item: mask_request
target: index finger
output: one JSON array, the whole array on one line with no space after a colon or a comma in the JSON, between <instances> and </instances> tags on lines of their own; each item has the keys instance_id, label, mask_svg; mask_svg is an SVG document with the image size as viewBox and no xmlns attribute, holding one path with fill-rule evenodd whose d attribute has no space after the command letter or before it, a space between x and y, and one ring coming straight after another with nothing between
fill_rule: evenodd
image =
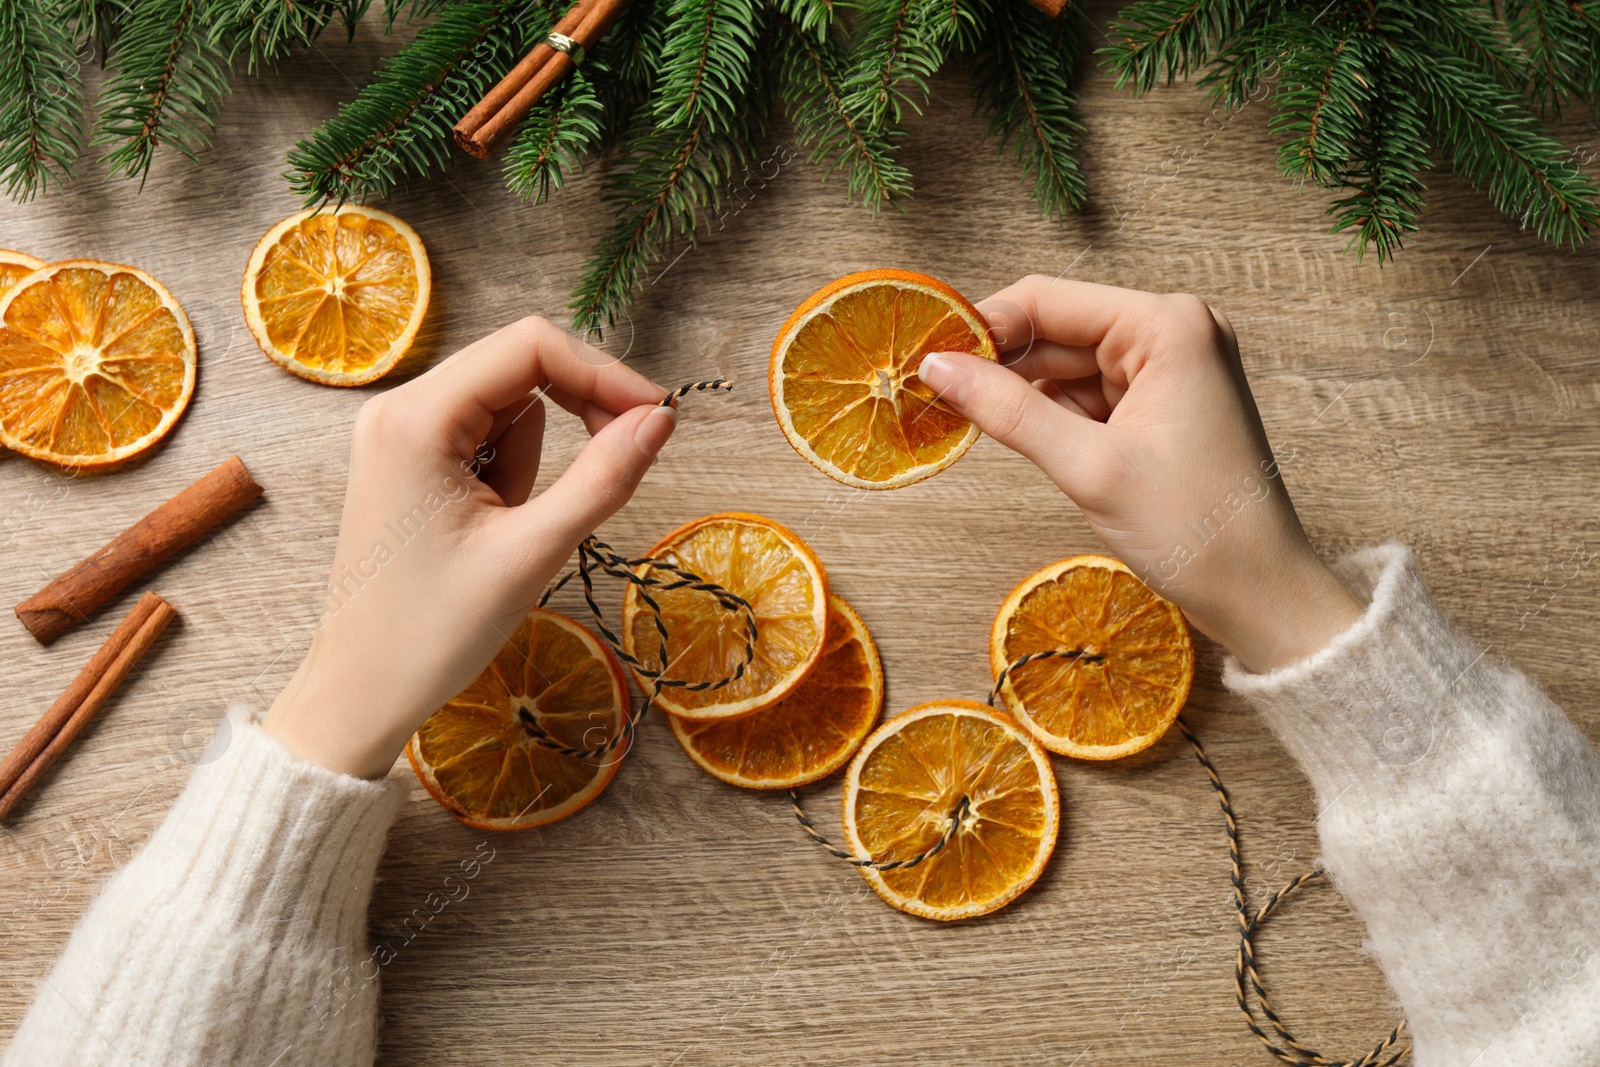
<instances>
[{"instance_id":1,"label":"index finger","mask_svg":"<svg viewBox=\"0 0 1600 1067\"><path fill-rule=\"evenodd\" d=\"M591 402L612 413L661 400L667 391L611 356L587 344L543 318L529 316L474 343L415 380L419 386L426 381L431 403L456 416L498 411L537 390L550 387L573 399Z\"/></svg>"},{"instance_id":2,"label":"index finger","mask_svg":"<svg viewBox=\"0 0 1600 1067\"><path fill-rule=\"evenodd\" d=\"M1077 280L1053 279L1043 275L1029 275L976 304L979 310L985 313L1002 309L1008 304L1017 308L1030 320L1037 336L1063 345L1083 347L1097 346L1108 339L1119 327L1158 311L1161 298L1156 294ZM1027 342L1027 337L1008 337L1001 350Z\"/></svg>"}]
</instances>

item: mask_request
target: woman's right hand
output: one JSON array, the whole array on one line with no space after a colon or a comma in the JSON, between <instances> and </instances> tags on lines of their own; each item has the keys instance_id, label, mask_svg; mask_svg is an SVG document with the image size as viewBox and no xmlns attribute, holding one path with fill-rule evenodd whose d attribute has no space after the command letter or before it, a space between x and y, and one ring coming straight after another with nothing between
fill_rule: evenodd
<instances>
[{"instance_id":1,"label":"woman's right hand","mask_svg":"<svg viewBox=\"0 0 1600 1067\"><path fill-rule=\"evenodd\" d=\"M1161 295L1030 275L979 305L993 325L1003 365L952 352L926 356L918 374L950 404L991 436L1032 460L1076 503L1100 539L1155 590L1177 604L1198 629L1227 647L1251 670L1265 671L1312 654L1355 621L1363 609L1315 555L1286 492L1241 366L1235 335L1225 318L1194 296Z\"/></svg>"}]
</instances>

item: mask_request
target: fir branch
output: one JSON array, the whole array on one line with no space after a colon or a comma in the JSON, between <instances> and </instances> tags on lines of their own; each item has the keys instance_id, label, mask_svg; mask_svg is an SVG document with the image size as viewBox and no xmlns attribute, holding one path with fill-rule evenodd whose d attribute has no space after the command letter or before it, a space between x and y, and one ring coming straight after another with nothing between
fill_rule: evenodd
<instances>
[{"instance_id":1,"label":"fir branch","mask_svg":"<svg viewBox=\"0 0 1600 1067\"><path fill-rule=\"evenodd\" d=\"M988 21L988 32L973 72L979 107L991 114L985 137L997 136L1002 145L1010 141L1026 175L1032 180L1034 197L1044 215L1055 220L1085 203L1087 185L1074 157L1074 135L1083 132L1070 82L1079 43L1069 29L1071 20L1052 21L1026 5L1002 3L995 5Z\"/></svg>"},{"instance_id":2,"label":"fir branch","mask_svg":"<svg viewBox=\"0 0 1600 1067\"><path fill-rule=\"evenodd\" d=\"M1108 57L1119 88L1130 85L1138 92L1146 92L1163 82L1169 84L1206 64L1223 42L1236 35L1252 14L1269 5L1249 0L1137 0L1121 10L1108 29L1109 45L1099 51Z\"/></svg>"},{"instance_id":3,"label":"fir branch","mask_svg":"<svg viewBox=\"0 0 1600 1067\"><path fill-rule=\"evenodd\" d=\"M1456 171L1474 185L1487 190L1496 208L1551 243L1575 246L1587 240L1589 229L1600 220L1595 184L1579 170L1569 151L1543 128L1515 94L1474 66L1426 38L1397 44L1393 53L1442 148L1451 154Z\"/></svg>"},{"instance_id":4,"label":"fir branch","mask_svg":"<svg viewBox=\"0 0 1600 1067\"><path fill-rule=\"evenodd\" d=\"M937 33L923 22L929 5L923 0L859 0L850 67L844 81L846 106L866 130L885 131L901 122L902 105L920 113L921 103L927 99L928 81L943 63L946 53Z\"/></svg>"},{"instance_id":5,"label":"fir branch","mask_svg":"<svg viewBox=\"0 0 1600 1067\"><path fill-rule=\"evenodd\" d=\"M94 48L102 64L120 32L122 23L130 8L121 0L58 0L53 10L62 24L69 25L75 42L81 53L90 48Z\"/></svg>"},{"instance_id":6,"label":"fir branch","mask_svg":"<svg viewBox=\"0 0 1600 1067\"><path fill-rule=\"evenodd\" d=\"M1353 249L1359 259L1370 249L1380 263L1392 258L1403 242L1416 232L1423 201L1424 184L1419 174L1429 167L1426 123L1420 107L1410 94L1379 80L1366 99L1365 119L1357 136L1354 157L1340 175L1340 184L1348 194L1332 204L1327 213L1334 217L1333 233L1352 231L1346 250Z\"/></svg>"},{"instance_id":7,"label":"fir branch","mask_svg":"<svg viewBox=\"0 0 1600 1067\"><path fill-rule=\"evenodd\" d=\"M352 102L288 153L290 186L309 203L386 195L445 166L452 150L454 124L554 22L551 7L537 0L495 0L491 3L466 0L446 9L411 45L386 64Z\"/></svg>"},{"instance_id":8,"label":"fir branch","mask_svg":"<svg viewBox=\"0 0 1600 1067\"><path fill-rule=\"evenodd\" d=\"M226 51L231 61L244 56L247 70L252 74L275 64L297 49L309 47L334 17L340 13L351 30L367 6L366 0L217 0L214 6L213 40Z\"/></svg>"},{"instance_id":9,"label":"fir branch","mask_svg":"<svg viewBox=\"0 0 1600 1067\"><path fill-rule=\"evenodd\" d=\"M210 20L214 13L207 0L143 0L131 8L110 57L113 73L102 89L98 103L100 114L93 144L114 146L102 158L110 174L145 180L158 147L169 145L194 162L207 144L228 88L228 59L212 38Z\"/></svg>"},{"instance_id":10,"label":"fir branch","mask_svg":"<svg viewBox=\"0 0 1600 1067\"><path fill-rule=\"evenodd\" d=\"M1559 112L1563 100L1574 99L1592 103L1600 92L1600 12L1592 0L1506 0L1505 18L1509 32L1525 49L1528 56L1526 90L1542 109Z\"/></svg>"},{"instance_id":11,"label":"fir branch","mask_svg":"<svg viewBox=\"0 0 1600 1067\"><path fill-rule=\"evenodd\" d=\"M712 131L724 132L735 127L739 121L738 106L752 73L752 63L759 28L754 0L670 0L666 32L662 47L664 59L653 94L653 111L657 127L692 126L704 121Z\"/></svg>"},{"instance_id":12,"label":"fir branch","mask_svg":"<svg viewBox=\"0 0 1600 1067\"><path fill-rule=\"evenodd\" d=\"M1296 14L1292 28L1284 32L1298 43L1284 55L1278 86L1272 98L1276 110L1268 126L1272 134L1291 136L1278 148L1277 159L1282 173L1303 183L1308 178L1326 186L1337 185L1345 168L1355 157L1366 119L1363 110L1372 93L1375 46L1362 25L1345 18L1318 18L1306 9Z\"/></svg>"},{"instance_id":13,"label":"fir branch","mask_svg":"<svg viewBox=\"0 0 1600 1067\"><path fill-rule=\"evenodd\" d=\"M697 224L724 203L724 188L734 197L733 178L750 173L750 161L762 136L772 104L773 85L766 65L755 65L743 91L743 99L735 102L738 125L718 129L706 113L689 125L662 127L651 121L656 109L646 105L624 147L624 159L612 173L605 198L616 207L617 222L599 243L570 302L576 330L600 334L628 304L650 268L680 238L695 244Z\"/></svg>"},{"instance_id":14,"label":"fir branch","mask_svg":"<svg viewBox=\"0 0 1600 1067\"><path fill-rule=\"evenodd\" d=\"M0 6L0 179L12 200L25 201L46 190L52 182L61 184L73 177L82 123L81 81L72 40L59 13L47 7L46 0L13 0Z\"/></svg>"},{"instance_id":15,"label":"fir branch","mask_svg":"<svg viewBox=\"0 0 1600 1067\"><path fill-rule=\"evenodd\" d=\"M828 32L835 25L833 5L833 0L771 0L771 6L783 18L820 44L826 41Z\"/></svg>"},{"instance_id":16,"label":"fir branch","mask_svg":"<svg viewBox=\"0 0 1600 1067\"><path fill-rule=\"evenodd\" d=\"M1281 30L1287 0L1268 0L1252 4L1231 38L1220 43L1220 49L1207 72L1199 81L1200 86L1209 90L1212 105L1221 104L1233 112L1241 109L1265 82L1270 82L1277 77L1282 59L1289 46Z\"/></svg>"},{"instance_id":17,"label":"fir branch","mask_svg":"<svg viewBox=\"0 0 1600 1067\"><path fill-rule=\"evenodd\" d=\"M1431 0L1427 4L1407 5L1386 4L1382 14L1385 32L1402 38L1431 37L1445 43L1449 49L1478 66L1487 74L1506 87L1521 90L1527 80L1529 56L1509 35L1506 26L1497 20L1492 10L1480 0Z\"/></svg>"},{"instance_id":18,"label":"fir branch","mask_svg":"<svg viewBox=\"0 0 1600 1067\"><path fill-rule=\"evenodd\" d=\"M543 100L527 118L509 149L505 170L507 185L513 191L537 204L545 201L553 190L561 190L568 174L581 169L583 158L600 147L605 133L604 106L590 77L595 72L595 60L591 61L572 74Z\"/></svg>"},{"instance_id":19,"label":"fir branch","mask_svg":"<svg viewBox=\"0 0 1600 1067\"><path fill-rule=\"evenodd\" d=\"M868 129L846 105L842 80L847 60L846 45L842 32L834 29L820 40L811 38L804 24L780 14L778 44L781 94L787 104L789 117L801 145L810 145L809 163L826 165L824 179L842 170L847 174L847 197L860 199L875 212L880 205L899 201L911 195L911 174L896 160L890 133Z\"/></svg>"}]
</instances>

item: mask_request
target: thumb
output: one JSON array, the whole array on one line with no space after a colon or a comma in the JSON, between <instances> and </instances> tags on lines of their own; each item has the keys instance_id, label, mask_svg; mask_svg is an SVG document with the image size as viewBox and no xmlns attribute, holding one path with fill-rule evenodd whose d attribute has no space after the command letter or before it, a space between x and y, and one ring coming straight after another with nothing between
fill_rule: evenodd
<instances>
[{"instance_id":1,"label":"thumb","mask_svg":"<svg viewBox=\"0 0 1600 1067\"><path fill-rule=\"evenodd\" d=\"M977 425L980 430L1031 460L1065 490L1069 488L1071 471L1085 459L1085 453L1095 445L1098 423L1079 412L1072 411L1052 401L1020 375L992 361L964 353L931 353L922 360L917 374L948 405Z\"/></svg>"},{"instance_id":2,"label":"thumb","mask_svg":"<svg viewBox=\"0 0 1600 1067\"><path fill-rule=\"evenodd\" d=\"M678 412L674 407L651 404L629 409L596 432L560 478L540 494L509 512L519 537L531 537L558 550L562 559L581 541L626 504L656 456L676 427Z\"/></svg>"}]
</instances>

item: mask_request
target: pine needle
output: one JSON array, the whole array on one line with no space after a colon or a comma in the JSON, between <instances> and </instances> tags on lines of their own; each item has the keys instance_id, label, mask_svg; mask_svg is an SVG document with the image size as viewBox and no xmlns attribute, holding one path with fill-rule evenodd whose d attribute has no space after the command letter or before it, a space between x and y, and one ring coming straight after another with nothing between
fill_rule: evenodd
<instances>
[{"instance_id":1,"label":"pine needle","mask_svg":"<svg viewBox=\"0 0 1600 1067\"><path fill-rule=\"evenodd\" d=\"M999 138L1002 144L1009 142L1033 186L1033 194L1041 212L1051 219L1063 218L1070 209L1081 208L1087 194L1086 183L1075 158L1075 135L1083 132L1070 82L1079 47L1070 20L1052 21L1028 7L1002 2L995 5L974 71L974 81L979 107L991 115L985 135Z\"/></svg>"},{"instance_id":2,"label":"pine needle","mask_svg":"<svg viewBox=\"0 0 1600 1067\"><path fill-rule=\"evenodd\" d=\"M822 36L813 36L806 23L780 14L777 40L781 93L800 144L810 146L809 163L824 165L824 179L842 170L847 174L847 197L863 201L871 210L909 198L912 190L911 175L894 157L894 133L870 128L847 106L842 81L848 59L845 38L840 30L824 30Z\"/></svg>"},{"instance_id":3,"label":"pine needle","mask_svg":"<svg viewBox=\"0 0 1600 1067\"><path fill-rule=\"evenodd\" d=\"M73 178L82 116L81 81L72 41L64 21L41 0L12 0L0 5L0 179L12 200L25 201L48 189L51 183L61 184Z\"/></svg>"},{"instance_id":4,"label":"pine needle","mask_svg":"<svg viewBox=\"0 0 1600 1067\"><path fill-rule=\"evenodd\" d=\"M170 146L194 162L208 142L229 87L227 55L214 39L207 0L142 0L131 7L110 56L112 75L102 89L98 103L100 115L93 144L114 146L102 158L110 174L145 180L158 147Z\"/></svg>"},{"instance_id":5,"label":"pine needle","mask_svg":"<svg viewBox=\"0 0 1600 1067\"><path fill-rule=\"evenodd\" d=\"M547 4L522 0L467 1L452 5L418 35L413 44L382 67L371 83L334 118L297 144L288 154L290 187L310 204L386 195L444 167L451 157L454 125L536 40L547 34L555 16Z\"/></svg>"}]
</instances>

